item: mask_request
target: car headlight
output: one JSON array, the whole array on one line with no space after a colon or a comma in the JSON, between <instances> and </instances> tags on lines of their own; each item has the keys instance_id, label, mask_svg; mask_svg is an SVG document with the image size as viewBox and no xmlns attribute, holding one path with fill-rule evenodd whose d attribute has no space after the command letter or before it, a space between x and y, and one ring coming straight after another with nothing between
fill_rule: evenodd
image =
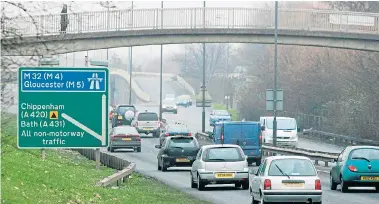
<instances>
[{"instance_id":1,"label":"car headlight","mask_svg":"<svg viewBox=\"0 0 379 204\"><path fill-rule=\"evenodd\" d=\"M175 105L174 108L175 109L178 107Z\"/></svg>"}]
</instances>

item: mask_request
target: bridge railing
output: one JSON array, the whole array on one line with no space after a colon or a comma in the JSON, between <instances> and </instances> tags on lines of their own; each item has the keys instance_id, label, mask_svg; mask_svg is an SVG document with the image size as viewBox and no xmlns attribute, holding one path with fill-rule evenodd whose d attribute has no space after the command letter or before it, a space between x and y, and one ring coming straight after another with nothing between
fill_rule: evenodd
<instances>
[{"instance_id":1,"label":"bridge railing","mask_svg":"<svg viewBox=\"0 0 379 204\"><path fill-rule=\"evenodd\" d=\"M104 11L73 13L66 14L69 22L67 26L66 33L74 34L78 33L129 30L154 29L196 29L207 28L262 29L270 29L274 28L274 10L269 9L247 8L166 8L162 9L144 9ZM379 34L378 26L379 14L374 13L348 12L325 10L287 10L280 9L278 16L279 21L278 24L279 29L322 31L331 31L357 33L366 33ZM8 33L6 37L15 37L19 35L26 36L55 35L60 34L62 17L60 13L55 15L45 15L29 17L18 17L6 19L2 26Z\"/></svg>"}]
</instances>

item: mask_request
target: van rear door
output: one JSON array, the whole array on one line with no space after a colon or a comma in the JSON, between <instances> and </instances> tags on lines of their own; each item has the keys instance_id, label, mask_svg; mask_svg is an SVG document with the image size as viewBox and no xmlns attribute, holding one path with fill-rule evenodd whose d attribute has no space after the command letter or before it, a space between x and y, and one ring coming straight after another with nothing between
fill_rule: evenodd
<instances>
[{"instance_id":1,"label":"van rear door","mask_svg":"<svg viewBox=\"0 0 379 204\"><path fill-rule=\"evenodd\" d=\"M241 128L239 123L228 123L224 124L224 144L240 144L243 139L241 135Z\"/></svg>"},{"instance_id":2,"label":"van rear door","mask_svg":"<svg viewBox=\"0 0 379 204\"><path fill-rule=\"evenodd\" d=\"M240 128L241 126L241 130L242 140L239 145L240 145L244 152L246 156L250 156L261 157L261 152L259 151L261 146L260 143L260 127L259 123L241 123Z\"/></svg>"}]
</instances>

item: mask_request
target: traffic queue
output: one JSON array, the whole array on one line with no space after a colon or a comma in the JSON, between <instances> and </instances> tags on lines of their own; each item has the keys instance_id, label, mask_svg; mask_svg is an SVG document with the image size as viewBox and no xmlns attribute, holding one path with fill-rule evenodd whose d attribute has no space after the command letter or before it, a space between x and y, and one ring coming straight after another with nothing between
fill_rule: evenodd
<instances>
[{"instance_id":1,"label":"traffic queue","mask_svg":"<svg viewBox=\"0 0 379 204\"><path fill-rule=\"evenodd\" d=\"M154 147L158 149L157 160L157 170L164 172L169 171L171 167L190 167L190 186L201 191L210 185L219 184L233 184L237 188L241 188L249 191L252 204L283 203L322 203L322 188L321 181L313 161L303 156L270 156L263 159L262 145L273 143L273 129L272 125L273 117L261 117L259 121L232 121L227 118L224 111L212 111L213 116L221 113L224 117L212 117L213 130L210 135L213 144L200 145L198 140L191 132L185 124L176 122L171 124L159 121L156 113L147 111L139 113L132 107L117 106L118 110L113 113L112 122L115 126L109 149L110 152L119 147L131 147L140 153L141 147L139 133L151 133L158 138L158 144ZM337 185L341 185L341 192L348 192L348 187L359 186L374 186L379 193L379 147L371 146L352 146L346 148L335 161L336 165L330 170L330 190L336 190ZM297 148L298 142L298 132L300 131L294 118L284 117L277 117L277 145ZM121 121L127 117L119 117L123 114L127 116L126 112L133 110L134 114L130 123ZM120 124L130 124L129 128L116 128ZM255 164L256 168L249 168L249 164ZM128 140L120 135L125 135Z\"/></svg>"}]
</instances>

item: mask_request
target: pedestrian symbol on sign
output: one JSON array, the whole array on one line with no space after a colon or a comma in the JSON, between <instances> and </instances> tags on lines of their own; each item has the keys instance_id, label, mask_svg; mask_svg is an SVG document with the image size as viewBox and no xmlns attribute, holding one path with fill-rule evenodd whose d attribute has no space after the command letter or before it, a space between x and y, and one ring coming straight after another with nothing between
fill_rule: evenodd
<instances>
[{"instance_id":1,"label":"pedestrian symbol on sign","mask_svg":"<svg viewBox=\"0 0 379 204\"><path fill-rule=\"evenodd\" d=\"M104 78L99 78L97 73L93 73L91 78L87 78L90 83L90 88L92 91L95 87L96 90L100 89L100 86L99 83L100 85L99 81L100 83L103 79Z\"/></svg>"}]
</instances>

